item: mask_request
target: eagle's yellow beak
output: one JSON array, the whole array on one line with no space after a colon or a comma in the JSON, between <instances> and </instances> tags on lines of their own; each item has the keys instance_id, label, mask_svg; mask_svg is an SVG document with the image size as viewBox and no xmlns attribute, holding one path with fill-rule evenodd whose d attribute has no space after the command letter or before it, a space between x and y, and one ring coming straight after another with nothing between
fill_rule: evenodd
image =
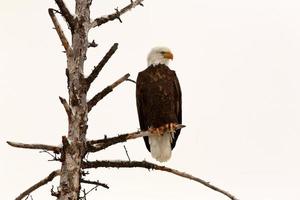
<instances>
[{"instance_id":1,"label":"eagle's yellow beak","mask_svg":"<svg viewBox=\"0 0 300 200\"><path fill-rule=\"evenodd\" d=\"M164 52L163 54L164 58L173 60L173 54L170 52Z\"/></svg>"}]
</instances>

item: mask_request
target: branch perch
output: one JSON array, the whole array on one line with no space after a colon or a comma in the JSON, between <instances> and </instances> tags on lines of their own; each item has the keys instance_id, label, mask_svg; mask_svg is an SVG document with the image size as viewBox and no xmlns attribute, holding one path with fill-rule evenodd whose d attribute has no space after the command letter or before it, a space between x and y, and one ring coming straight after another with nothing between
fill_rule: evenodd
<instances>
[{"instance_id":1,"label":"branch perch","mask_svg":"<svg viewBox=\"0 0 300 200\"><path fill-rule=\"evenodd\" d=\"M53 9L49 8L48 11L49 14L55 27L55 29L61 41L63 46L68 55L69 54L72 52L72 48L70 46L68 41L67 40L67 39L64 34L62 29L61 28L61 27L54 13L56 11Z\"/></svg>"},{"instance_id":2,"label":"branch perch","mask_svg":"<svg viewBox=\"0 0 300 200\"><path fill-rule=\"evenodd\" d=\"M74 17L73 16L68 9L63 1L64 0L55 0L55 1L59 8L63 17L65 18L71 30L72 33L74 31L75 21Z\"/></svg>"},{"instance_id":3,"label":"branch perch","mask_svg":"<svg viewBox=\"0 0 300 200\"><path fill-rule=\"evenodd\" d=\"M146 131L136 131L138 132L129 133L120 135L115 137L102 139L96 140L91 140L87 142L87 151L90 152L96 152L101 150L118 143L124 142L131 139L135 139L139 137L148 136L150 132Z\"/></svg>"},{"instance_id":4,"label":"branch perch","mask_svg":"<svg viewBox=\"0 0 300 200\"><path fill-rule=\"evenodd\" d=\"M116 12L108 15L97 18L91 23L91 27L93 28L99 26L108 22L108 21L112 21L116 19L118 19L122 24L121 15L122 15L127 12L139 5L143 6L142 2L144 1L142 0L137 0L135 1L131 1L131 3L125 7L120 10L116 9L115 8Z\"/></svg>"},{"instance_id":5,"label":"branch perch","mask_svg":"<svg viewBox=\"0 0 300 200\"><path fill-rule=\"evenodd\" d=\"M118 168L133 168L137 167L142 168L157 170L168 172L197 182L211 189L221 193L233 200L238 200L238 199L228 192L223 190L204 180L191 175L187 173L176 170L165 166L157 165L156 164L145 161L95 161L91 162L84 162L82 166L82 168L86 169L89 168L96 168L100 167L111 168L109 167Z\"/></svg>"},{"instance_id":6,"label":"branch perch","mask_svg":"<svg viewBox=\"0 0 300 200\"><path fill-rule=\"evenodd\" d=\"M90 101L89 99L88 106L88 111L89 111L102 99L108 94L113 91L113 89L126 80L130 75L128 72L127 74L122 77L116 81L112 84L108 86L100 92L95 95Z\"/></svg>"},{"instance_id":7,"label":"branch perch","mask_svg":"<svg viewBox=\"0 0 300 200\"><path fill-rule=\"evenodd\" d=\"M87 152L96 152L118 143L124 142L128 140L135 139L141 137L148 136L152 133L148 131L135 131L137 132L128 133L119 135L115 137L110 138L106 138L97 140L93 140L87 141ZM185 127L184 125L178 124L176 128L177 129L181 129Z\"/></svg>"},{"instance_id":8,"label":"branch perch","mask_svg":"<svg viewBox=\"0 0 300 200\"><path fill-rule=\"evenodd\" d=\"M118 47L118 43L114 43L112 46L96 67L94 68L90 75L86 78L86 83L87 81L88 87L89 87L91 83L95 80L102 69L111 57L114 54Z\"/></svg>"},{"instance_id":9,"label":"branch perch","mask_svg":"<svg viewBox=\"0 0 300 200\"><path fill-rule=\"evenodd\" d=\"M43 144L31 144L19 143L15 142L7 141L7 145L8 144L11 146L18 148L35 149L43 150L52 151L55 153L60 153L61 149L60 147L56 146L47 145Z\"/></svg>"},{"instance_id":10,"label":"branch perch","mask_svg":"<svg viewBox=\"0 0 300 200\"><path fill-rule=\"evenodd\" d=\"M56 170L56 171L51 172L48 176L43 179L29 188L18 196L15 200L20 200L27 196L35 190L51 181L57 176L60 175L60 170Z\"/></svg>"}]
</instances>

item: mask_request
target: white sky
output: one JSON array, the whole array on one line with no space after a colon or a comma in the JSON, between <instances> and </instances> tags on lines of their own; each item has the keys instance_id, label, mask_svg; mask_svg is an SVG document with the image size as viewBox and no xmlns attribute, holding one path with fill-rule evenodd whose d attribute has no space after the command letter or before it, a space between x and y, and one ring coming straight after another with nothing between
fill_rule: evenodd
<instances>
[{"instance_id":1,"label":"white sky","mask_svg":"<svg viewBox=\"0 0 300 200\"><path fill-rule=\"evenodd\" d=\"M89 40L95 39L99 44L98 48L89 50L86 72L90 72L114 42L119 42L119 49L103 70L89 93L90 97L129 71L133 80L138 72L146 68L146 57L149 50L154 46L162 45L170 47L176 56L170 67L175 69L180 80L183 93L183 122L187 126L183 131L173 152L173 158L165 165L194 174L230 192L243 200L280 200L285 199L300 200L300 163L299 159L300 143L300 67L300 2L295 0L188 0L184 1L164 0L145 0L144 7L140 7L122 17L123 25L116 21L112 22L92 31ZM1 187L1 199L12 199L31 185L47 175L51 171L59 168L59 163L47 162L48 155L32 150L22 150L9 147L4 141L8 140L32 143L60 144L61 136L66 134L67 122L63 107L59 102L58 96L67 97L65 70L66 62L62 47L47 12L48 7L56 7L54 1L23 0L0 1L0 57L1 61L0 72L0 105L1 163L0 167ZM179 199L187 199L226 200L226 197L193 182L168 174L140 169L99 169L93 170L88 179L99 180L110 185L110 191L100 188L89 196L89 199ZM129 82L124 83L97 105L89 117L88 138L102 138L104 134L111 136L137 130L138 122L135 105L135 86ZM131 159L154 161L146 149L141 138L140 139L126 143ZM129 1L103 1L94 1L91 16L95 17L113 12L115 7L126 5ZM90 155L90 159L127 159L122 145L117 145L94 155ZM32 194L34 199L53 199L50 195L51 184L57 185L58 177L54 182L43 187Z\"/></svg>"}]
</instances>

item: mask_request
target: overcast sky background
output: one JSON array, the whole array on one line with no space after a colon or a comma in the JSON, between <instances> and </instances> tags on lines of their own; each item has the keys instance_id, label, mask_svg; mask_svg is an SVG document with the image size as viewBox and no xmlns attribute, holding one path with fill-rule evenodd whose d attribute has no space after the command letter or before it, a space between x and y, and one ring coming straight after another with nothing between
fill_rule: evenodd
<instances>
[{"instance_id":1,"label":"overcast sky background","mask_svg":"<svg viewBox=\"0 0 300 200\"><path fill-rule=\"evenodd\" d=\"M187 172L204 179L230 192L242 200L280 200L285 199L300 200L300 163L299 159L300 147L300 67L300 2L296 0L188 0L184 1L164 0L145 0L144 7L139 7L122 17L122 25L117 21L111 22L91 31L90 40L94 39L100 46L94 49L89 49L85 70L88 74L115 41L119 43L119 49L103 70L93 85L88 98L129 71L133 80L146 66L146 58L150 49L155 46L167 46L173 51L175 60L169 66L177 71L183 93L183 122L187 127L182 131L171 159L166 165ZM60 163L48 162L49 156L34 150L23 150L10 147L4 142L8 140L31 143L60 144L61 138L67 131L67 118L58 96L67 97L65 70L66 62L62 47L48 14L47 9L56 6L53 0L0 1L0 22L1 26L0 39L0 89L1 93L0 104L1 163L0 168L1 199L13 199L30 186L60 167ZM112 187L108 190L100 188L91 194L88 199L175 199L187 199L224 200L228 198L197 183L169 174L141 169L93 169L88 179L101 181ZM89 115L88 138L101 138L106 134L110 136L137 130L138 122L135 104L135 85L129 82L125 82L98 104ZM92 11L92 18L113 12L115 7L122 7L128 4L129 0L102 0L93 2ZM132 160L146 160L155 162L147 151L142 139L125 143ZM90 160L99 159L127 159L122 144L90 156ZM57 186L59 178L31 194L34 200L41 199L54 199L50 195L51 185ZM68 0L68 7L73 8L72 2Z\"/></svg>"}]
</instances>

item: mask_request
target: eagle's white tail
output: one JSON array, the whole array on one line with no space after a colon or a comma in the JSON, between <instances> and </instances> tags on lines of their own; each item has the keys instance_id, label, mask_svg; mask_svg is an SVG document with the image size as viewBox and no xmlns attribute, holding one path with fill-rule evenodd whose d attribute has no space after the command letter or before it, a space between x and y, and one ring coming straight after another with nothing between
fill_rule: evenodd
<instances>
[{"instance_id":1,"label":"eagle's white tail","mask_svg":"<svg viewBox=\"0 0 300 200\"><path fill-rule=\"evenodd\" d=\"M150 149L152 157L159 161L160 162L164 162L170 159L172 150L171 147L172 138L172 134L168 133L165 133L161 135L150 135L149 138Z\"/></svg>"}]
</instances>

